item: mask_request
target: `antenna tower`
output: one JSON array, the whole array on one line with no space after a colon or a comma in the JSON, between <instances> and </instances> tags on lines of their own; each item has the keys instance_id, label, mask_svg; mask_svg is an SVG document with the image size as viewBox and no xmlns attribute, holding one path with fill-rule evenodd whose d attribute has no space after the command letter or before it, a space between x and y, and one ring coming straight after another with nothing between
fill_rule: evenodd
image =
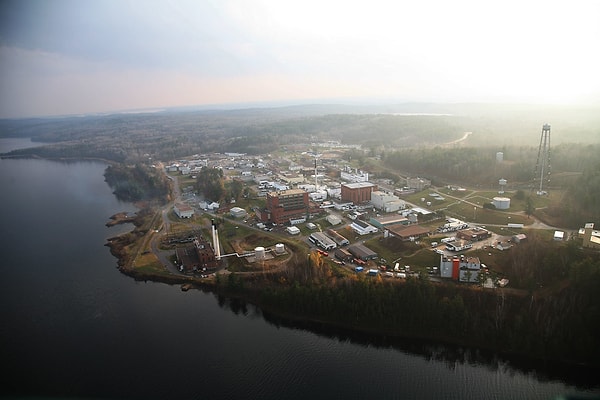
<instances>
[{"instance_id":1,"label":"antenna tower","mask_svg":"<svg viewBox=\"0 0 600 400\"><path fill-rule=\"evenodd\" d=\"M551 128L549 124L544 124L542 130L534 175L534 184L539 178L539 188L536 195L546 195L548 187L544 191L544 182L550 183L551 166L550 168L550 132Z\"/></svg>"}]
</instances>

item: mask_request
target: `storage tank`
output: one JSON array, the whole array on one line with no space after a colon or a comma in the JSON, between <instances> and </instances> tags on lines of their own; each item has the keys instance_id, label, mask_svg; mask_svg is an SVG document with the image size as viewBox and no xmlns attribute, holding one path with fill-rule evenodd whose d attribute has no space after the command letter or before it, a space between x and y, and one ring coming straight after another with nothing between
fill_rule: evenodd
<instances>
[{"instance_id":1,"label":"storage tank","mask_svg":"<svg viewBox=\"0 0 600 400\"><path fill-rule=\"evenodd\" d=\"M265 248L261 246L255 248L255 257L257 260L261 260L265 259Z\"/></svg>"},{"instance_id":2,"label":"storage tank","mask_svg":"<svg viewBox=\"0 0 600 400\"><path fill-rule=\"evenodd\" d=\"M499 190L499 194L503 194L505 192L505 188L507 184L507 180L502 178L502 179L499 180L499 185L500 189Z\"/></svg>"},{"instance_id":3,"label":"storage tank","mask_svg":"<svg viewBox=\"0 0 600 400\"><path fill-rule=\"evenodd\" d=\"M493 200L493 205L494 205L496 209L509 209L510 207L510 198L504 197L494 197Z\"/></svg>"},{"instance_id":4,"label":"storage tank","mask_svg":"<svg viewBox=\"0 0 600 400\"><path fill-rule=\"evenodd\" d=\"M279 243L275 245L275 252L278 254L283 254L285 250L284 244L280 243Z\"/></svg>"}]
</instances>

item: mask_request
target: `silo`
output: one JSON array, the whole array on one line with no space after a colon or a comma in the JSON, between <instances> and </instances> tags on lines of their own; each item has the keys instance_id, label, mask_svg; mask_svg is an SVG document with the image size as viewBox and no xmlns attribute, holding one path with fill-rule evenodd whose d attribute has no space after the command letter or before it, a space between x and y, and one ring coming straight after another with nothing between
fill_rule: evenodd
<instances>
[{"instance_id":1,"label":"silo","mask_svg":"<svg viewBox=\"0 0 600 400\"><path fill-rule=\"evenodd\" d=\"M510 198L504 197L494 197L493 200L493 205L494 205L496 209L506 209L510 208Z\"/></svg>"},{"instance_id":2,"label":"silo","mask_svg":"<svg viewBox=\"0 0 600 400\"><path fill-rule=\"evenodd\" d=\"M279 243L275 245L275 252L278 254L283 254L285 250L284 244L280 243Z\"/></svg>"},{"instance_id":3,"label":"silo","mask_svg":"<svg viewBox=\"0 0 600 400\"><path fill-rule=\"evenodd\" d=\"M255 256L256 260L264 260L265 258L265 248L261 246L255 248Z\"/></svg>"},{"instance_id":4,"label":"silo","mask_svg":"<svg viewBox=\"0 0 600 400\"><path fill-rule=\"evenodd\" d=\"M498 163L503 162L503 156L504 156L503 152L497 152L496 155L496 160Z\"/></svg>"}]
</instances>

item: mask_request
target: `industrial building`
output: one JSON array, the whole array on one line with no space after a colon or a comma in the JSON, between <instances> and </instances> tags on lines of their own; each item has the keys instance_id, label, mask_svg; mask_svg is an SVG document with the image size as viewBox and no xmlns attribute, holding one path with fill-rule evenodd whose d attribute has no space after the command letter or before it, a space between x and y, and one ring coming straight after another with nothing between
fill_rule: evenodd
<instances>
[{"instance_id":1,"label":"industrial building","mask_svg":"<svg viewBox=\"0 0 600 400\"><path fill-rule=\"evenodd\" d=\"M427 236L431 233L431 229L418 225L411 225L407 226L401 225L393 225L385 228L389 235L394 236L399 238L404 241L409 240L413 240L422 237Z\"/></svg>"},{"instance_id":2,"label":"industrial building","mask_svg":"<svg viewBox=\"0 0 600 400\"><path fill-rule=\"evenodd\" d=\"M278 192L271 192L267 194L266 209L257 209L257 216L264 222L271 222L277 224L283 224L288 222L292 219L300 219L305 218L309 208L308 194L306 191L298 189L291 189Z\"/></svg>"},{"instance_id":3,"label":"industrial building","mask_svg":"<svg viewBox=\"0 0 600 400\"><path fill-rule=\"evenodd\" d=\"M583 240L583 247L589 248L600 249L600 231L594 230L594 223L586 223L584 227L579 230L579 235Z\"/></svg>"},{"instance_id":4,"label":"industrial building","mask_svg":"<svg viewBox=\"0 0 600 400\"><path fill-rule=\"evenodd\" d=\"M396 195L386 193L378 190L374 190L371 194L371 204L376 208L386 213L395 212L406 207L405 201L400 199Z\"/></svg>"},{"instance_id":5,"label":"industrial building","mask_svg":"<svg viewBox=\"0 0 600 400\"><path fill-rule=\"evenodd\" d=\"M194 212L192 208L186 204L180 203L176 203L174 206L174 211L176 215L180 218L190 218L193 216Z\"/></svg>"},{"instance_id":6,"label":"industrial building","mask_svg":"<svg viewBox=\"0 0 600 400\"><path fill-rule=\"evenodd\" d=\"M332 225L336 225L341 224L342 220L337 215L333 214L329 214L326 218L327 222L328 222Z\"/></svg>"},{"instance_id":7,"label":"industrial building","mask_svg":"<svg viewBox=\"0 0 600 400\"><path fill-rule=\"evenodd\" d=\"M396 214L387 216L370 218L369 223L370 223L380 229L383 229L389 226L396 225L408 225L410 221L406 217Z\"/></svg>"},{"instance_id":8,"label":"industrial building","mask_svg":"<svg viewBox=\"0 0 600 400\"><path fill-rule=\"evenodd\" d=\"M371 201L371 193L378 189L377 185L367 182L358 182L354 183L341 184L341 200L344 201L352 202L355 204L359 204L366 203Z\"/></svg>"},{"instance_id":9,"label":"industrial building","mask_svg":"<svg viewBox=\"0 0 600 400\"><path fill-rule=\"evenodd\" d=\"M360 235L365 235L378 232L378 228L375 227L364 221L359 220L355 219L350 226L354 231Z\"/></svg>"},{"instance_id":10,"label":"industrial building","mask_svg":"<svg viewBox=\"0 0 600 400\"><path fill-rule=\"evenodd\" d=\"M349 240L342 235L340 234L336 231L332 229L328 229L326 232L327 236L328 236L333 240L335 241L338 246L345 246L349 244L350 244Z\"/></svg>"},{"instance_id":11,"label":"industrial building","mask_svg":"<svg viewBox=\"0 0 600 400\"><path fill-rule=\"evenodd\" d=\"M194 272L204 270L215 270L218 266L218 262L214 250L209 242L202 238L198 238L193 241L193 246L176 247L176 257L182 271L189 272Z\"/></svg>"},{"instance_id":12,"label":"industrial building","mask_svg":"<svg viewBox=\"0 0 600 400\"><path fill-rule=\"evenodd\" d=\"M481 241L491 237L491 233L487 230L483 228L479 227L473 227L473 228L461 230L456 233L457 238L469 241Z\"/></svg>"},{"instance_id":13,"label":"industrial building","mask_svg":"<svg viewBox=\"0 0 600 400\"><path fill-rule=\"evenodd\" d=\"M479 282L479 275L481 268L481 263L478 257L469 257L459 256L452 257L440 256L440 274L442 278L449 278L461 282L475 283Z\"/></svg>"},{"instance_id":14,"label":"industrial building","mask_svg":"<svg viewBox=\"0 0 600 400\"><path fill-rule=\"evenodd\" d=\"M378 254L373 251L361 243L356 243L348 247L348 251L357 259L364 261L366 261L378 258Z\"/></svg>"},{"instance_id":15,"label":"industrial building","mask_svg":"<svg viewBox=\"0 0 600 400\"><path fill-rule=\"evenodd\" d=\"M329 237L322 232L314 232L309 235L309 239L312 243L325 250L331 250L336 248L337 244Z\"/></svg>"},{"instance_id":16,"label":"industrial building","mask_svg":"<svg viewBox=\"0 0 600 400\"><path fill-rule=\"evenodd\" d=\"M341 261L351 261L354 257L347 249L341 248L336 248L334 252L334 256Z\"/></svg>"}]
</instances>

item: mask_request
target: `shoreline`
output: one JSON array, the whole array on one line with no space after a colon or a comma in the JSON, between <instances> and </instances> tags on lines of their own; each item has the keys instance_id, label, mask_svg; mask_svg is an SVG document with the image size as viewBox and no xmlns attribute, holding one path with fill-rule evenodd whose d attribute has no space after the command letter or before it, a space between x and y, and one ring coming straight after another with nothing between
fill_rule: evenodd
<instances>
[{"instance_id":1,"label":"shoreline","mask_svg":"<svg viewBox=\"0 0 600 400\"><path fill-rule=\"evenodd\" d=\"M215 278L205 278L183 275L175 275L170 273L160 274L139 271L134 267L126 265L127 259L122 252L125 248L117 241L109 239L107 246L111 249L111 253L117 258L119 271L137 281L163 283L171 285L180 285L181 291L187 291L193 289L209 292L216 296L222 296L230 300L245 302L260 309L262 313L273 319L283 321L292 325L299 325L305 329L311 330L316 327L320 330L333 331L340 331L360 336L390 340L400 342L414 340L446 346L463 348L475 352L486 352L498 357L509 359L515 359L544 366L548 364L558 365L568 368L580 368L597 370L600 366L573 359L567 359L552 357L541 357L534 355L495 346L493 342L469 342L451 335L428 334L404 332L393 329L386 330L358 323L356 325L308 314L297 314L290 310L264 301L262 293L265 289L276 289L286 291L290 289L289 285L272 282L261 281L258 285L249 280L244 280L244 275L240 273L235 276L247 282L243 289L229 288L224 282L219 283ZM523 297L514 295L507 291L505 295L513 297ZM469 288L461 288L466 291L473 290ZM142 240L143 236L137 239Z\"/></svg>"}]
</instances>

